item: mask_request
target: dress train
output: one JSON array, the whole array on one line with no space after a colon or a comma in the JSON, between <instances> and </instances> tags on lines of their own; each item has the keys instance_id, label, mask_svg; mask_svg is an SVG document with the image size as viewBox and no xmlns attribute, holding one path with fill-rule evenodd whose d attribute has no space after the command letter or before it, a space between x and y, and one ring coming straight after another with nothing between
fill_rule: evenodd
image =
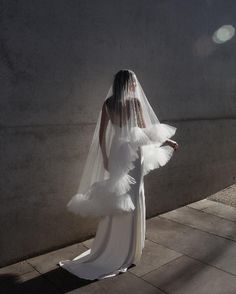
<instances>
[{"instance_id":1,"label":"dress train","mask_svg":"<svg viewBox=\"0 0 236 294\"><path fill-rule=\"evenodd\" d=\"M129 267L133 264L137 265L141 257L145 242L146 220L146 213L143 176L143 159L142 151L141 147L138 151L138 158L133 162L134 168L129 171L129 175L133 177L137 182L131 186L129 193L136 209L122 214L108 215L101 218L91 248L76 257L72 260L64 260L59 262L59 265L71 273L81 278L92 280L97 279L102 279L114 276L122 272L126 272Z\"/></svg>"}]
</instances>

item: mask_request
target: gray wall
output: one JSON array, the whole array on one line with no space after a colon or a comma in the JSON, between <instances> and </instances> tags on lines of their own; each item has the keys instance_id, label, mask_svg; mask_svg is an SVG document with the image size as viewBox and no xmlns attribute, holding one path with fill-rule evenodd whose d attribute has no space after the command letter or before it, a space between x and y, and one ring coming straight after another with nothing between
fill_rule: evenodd
<instances>
[{"instance_id":1,"label":"gray wall","mask_svg":"<svg viewBox=\"0 0 236 294\"><path fill-rule=\"evenodd\" d=\"M168 164L145 177L147 218L203 198L235 182L236 170L235 152L236 108L235 96L236 84L236 37L222 44L213 43L212 34L223 24L230 24L236 27L236 2L232 0L222 1L185 0L180 1L170 0L120 0L86 1L74 0L32 1L1 1L0 12L0 74L1 80L0 115L1 165L0 206L1 266L76 242L82 241L94 235L99 220L79 218L66 211L66 204L77 189L99 111L113 76L120 68L129 68L135 71L151 104L160 120L177 127L177 133L173 138L181 146Z\"/></svg>"}]
</instances>

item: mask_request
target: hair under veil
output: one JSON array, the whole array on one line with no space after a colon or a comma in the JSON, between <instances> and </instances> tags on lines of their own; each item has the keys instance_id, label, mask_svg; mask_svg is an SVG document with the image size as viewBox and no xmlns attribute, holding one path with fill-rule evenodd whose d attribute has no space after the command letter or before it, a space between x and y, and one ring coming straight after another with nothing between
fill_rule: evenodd
<instances>
[{"instance_id":1,"label":"hair under veil","mask_svg":"<svg viewBox=\"0 0 236 294\"><path fill-rule=\"evenodd\" d=\"M96 217L100 216L113 215L117 213L125 213L135 209L135 207L129 194L130 186L135 183L135 179L129 175L129 171L134 167L133 162L137 159L139 149L142 153L143 157L143 175L147 175L150 171L165 165L171 159L173 152L173 148L169 146L160 146L169 138L175 134L177 128L160 122L154 112L148 101L142 88L134 72L127 69L117 72L111 85L99 114L92 140L87 157L80 181L79 187L77 192L71 199L67 205L68 210L83 217Z\"/></svg>"}]
</instances>

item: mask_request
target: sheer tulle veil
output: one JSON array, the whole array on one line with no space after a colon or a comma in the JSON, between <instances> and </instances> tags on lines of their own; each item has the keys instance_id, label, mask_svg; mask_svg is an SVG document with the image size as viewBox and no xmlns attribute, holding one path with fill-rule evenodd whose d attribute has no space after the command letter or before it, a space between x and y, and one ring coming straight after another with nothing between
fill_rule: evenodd
<instances>
[{"instance_id":1,"label":"sheer tulle veil","mask_svg":"<svg viewBox=\"0 0 236 294\"><path fill-rule=\"evenodd\" d=\"M134 168L133 161L139 156L137 152L141 152L144 159L143 170L143 174L146 175L152 170L164 165L169 161L173 153L173 148L169 146L162 146L165 141L176 133L177 128L160 122L153 110L140 84L136 75L132 70L126 69L118 71L115 76L100 110L93 136L83 171L80 180L78 191L71 199L67 205L68 210L83 217L94 217L110 215L118 213L126 213L136 209L129 194L130 186L136 182L129 174L129 171Z\"/></svg>"}]
</instances>

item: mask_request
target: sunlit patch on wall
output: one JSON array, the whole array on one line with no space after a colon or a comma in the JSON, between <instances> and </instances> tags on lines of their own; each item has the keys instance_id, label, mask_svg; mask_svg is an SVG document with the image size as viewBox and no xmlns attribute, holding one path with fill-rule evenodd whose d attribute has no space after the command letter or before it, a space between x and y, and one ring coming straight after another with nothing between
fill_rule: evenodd
<instances>
[{"instance_id":1,"label":"sunlit patch on wall","mask_svg":"<svg viewBox=\"0 0 236 294\"><path fill-rule=\"evenodd\" d=\"M212 37L213 41L218 44L219 44L226 43L224 42L231 40L235 33L235 28L231 25L223 25L215 31Z\"/></svg>"}]
</instances>

